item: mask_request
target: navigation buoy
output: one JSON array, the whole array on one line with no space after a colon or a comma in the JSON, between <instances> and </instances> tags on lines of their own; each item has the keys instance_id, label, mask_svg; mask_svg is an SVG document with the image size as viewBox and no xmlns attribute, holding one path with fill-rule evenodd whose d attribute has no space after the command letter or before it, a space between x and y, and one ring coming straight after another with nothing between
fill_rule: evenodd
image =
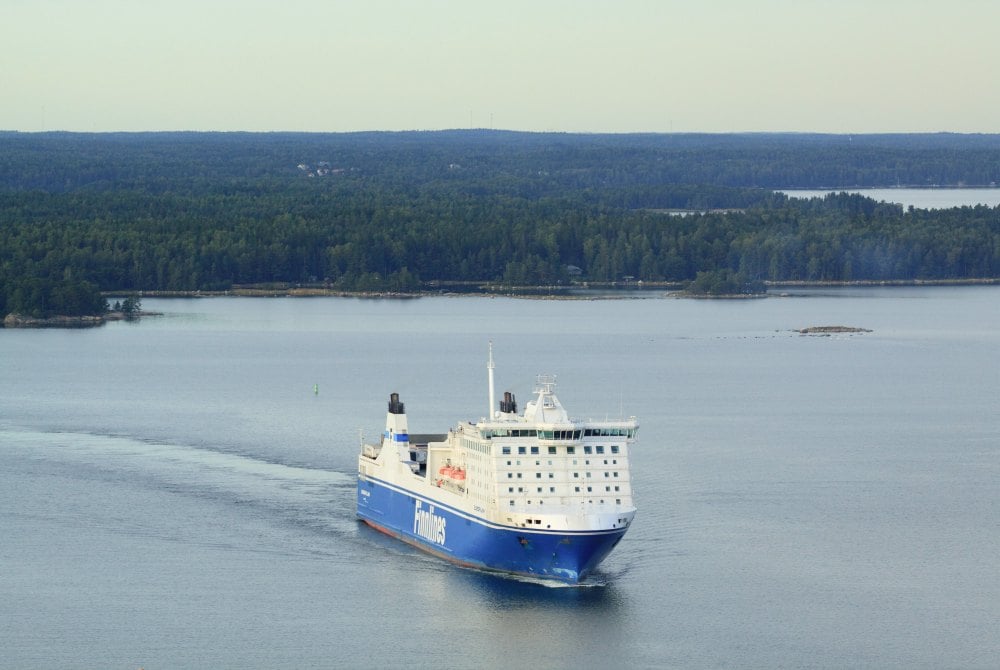
<instances>
[{"instance_id":1,"label":"navigation buoy","mask_svg":"<svg viewBox=\"0 0 1000 670\"><path fill-rule=\"evenodd\" d=\"M318 395L319 390L318 389L318 384L314 384L314 395Z\"/></svg>"}]
</instances>

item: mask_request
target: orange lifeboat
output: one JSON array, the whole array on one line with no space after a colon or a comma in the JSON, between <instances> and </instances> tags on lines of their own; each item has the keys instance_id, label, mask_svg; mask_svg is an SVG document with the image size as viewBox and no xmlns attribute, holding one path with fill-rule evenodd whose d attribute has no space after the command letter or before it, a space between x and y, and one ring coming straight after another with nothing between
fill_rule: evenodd
<instances>
[{"instance_id":1,"label":"orange lifeboat","mask_svg":"<svg viewBox=\"0 0 1000 670\"><path fill-rule=\"evenodd\" d=\"M454 470L450 464L444 464L439 470L439 474L445 477L450 478L454 476Z\"/></svg>"},{"instance_id":2,"label":"orange lifeboat","mask_svg":"<svg viewBox=\"0 0 1000 670\"><path fill-rule=\"evenodd\" d=\"M461 467L457 467L453 469L451 476L457 480L466 480L466 473Z\"/></svg>"}]
</instances>

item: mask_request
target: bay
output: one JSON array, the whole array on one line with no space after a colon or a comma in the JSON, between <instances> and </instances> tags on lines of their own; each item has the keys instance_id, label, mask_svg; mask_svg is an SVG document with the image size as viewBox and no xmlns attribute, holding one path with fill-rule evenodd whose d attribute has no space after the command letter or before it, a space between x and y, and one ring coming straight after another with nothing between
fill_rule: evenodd
<instances>
[{"instance_id":1,"label":"bay","mask_svg":"<svg viewBox=\"0 0 1000 670\"><path fill-rule=\"evenodd\" d=\"M877 201L900 204L905 208L913 207L919 209L944 209L958 207L974 207L979 205L994 207L1000 206L1000 188L873 188L871 189L793 189L777 191L795 198L804 198L823 197L831 193L845 192L862 195Z\"/></svg>"},{"instance_id":2,"label":"bay","mask_svg":"<svg viewBox=\"0 0 1000 670\"><path fill-rule=\"evenodd\" d=\"M143 300L163 316L87 330L0 330L0 630L5 667L131 668L434 667L770 667L991 668L1000 654L1000 490L999 287L816 288L758 301L703 301L664 299L551 301L472 297L377 300L323 298ZM584 588L557 588L458 569L369 531L354 520L354 474L360 433L379 433L389 392L402 394L413 432L432 432L487 413L486 349L493 340L499 386L527 399L536 373L558 373L560 400L577 417L636 414L642 426L632 468L639 516L621 544ZM812 338L793 331L818 324L871 328L870 333Z\"/></svg>"}]
</instances>

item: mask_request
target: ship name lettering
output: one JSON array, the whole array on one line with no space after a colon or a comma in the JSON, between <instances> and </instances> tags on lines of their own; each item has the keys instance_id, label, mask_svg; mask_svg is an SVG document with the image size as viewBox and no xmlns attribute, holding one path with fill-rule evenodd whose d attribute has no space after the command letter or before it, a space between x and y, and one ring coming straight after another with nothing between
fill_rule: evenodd
<instances>
[{"instance_id":1,"label":"ship name lettering","mask_svg":"<svg viewBox=\"0 0 1000 670\"><path fill-rule=\"evenodd\" d=\"M415 506L413 533L418 536L436 544L445 544L445 537L446 519L434 513L434 506L430 505L427 509L424 509L422 501L417 500Z\"/></svg>"}]
</instances>

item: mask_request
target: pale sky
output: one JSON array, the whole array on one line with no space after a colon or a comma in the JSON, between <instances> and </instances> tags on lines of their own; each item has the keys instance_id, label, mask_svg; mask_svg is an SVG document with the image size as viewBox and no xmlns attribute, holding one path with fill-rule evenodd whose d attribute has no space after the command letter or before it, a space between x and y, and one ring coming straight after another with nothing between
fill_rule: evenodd
<instances>
[{"instance_id":1,"label":"pale sky","mask_svg":"<svg viewBox=\"0 0 1000 670\"><path fill-rule=\"evenodd\" d=\"M810 131L842 133L889 132L1000 132L1000 3L996 0L537 0L360 0L0 0L0 130L144 131L165 130L278 131L428 130L477 127L533 131L644 132Z\"/></svg>"}]
</instances>

